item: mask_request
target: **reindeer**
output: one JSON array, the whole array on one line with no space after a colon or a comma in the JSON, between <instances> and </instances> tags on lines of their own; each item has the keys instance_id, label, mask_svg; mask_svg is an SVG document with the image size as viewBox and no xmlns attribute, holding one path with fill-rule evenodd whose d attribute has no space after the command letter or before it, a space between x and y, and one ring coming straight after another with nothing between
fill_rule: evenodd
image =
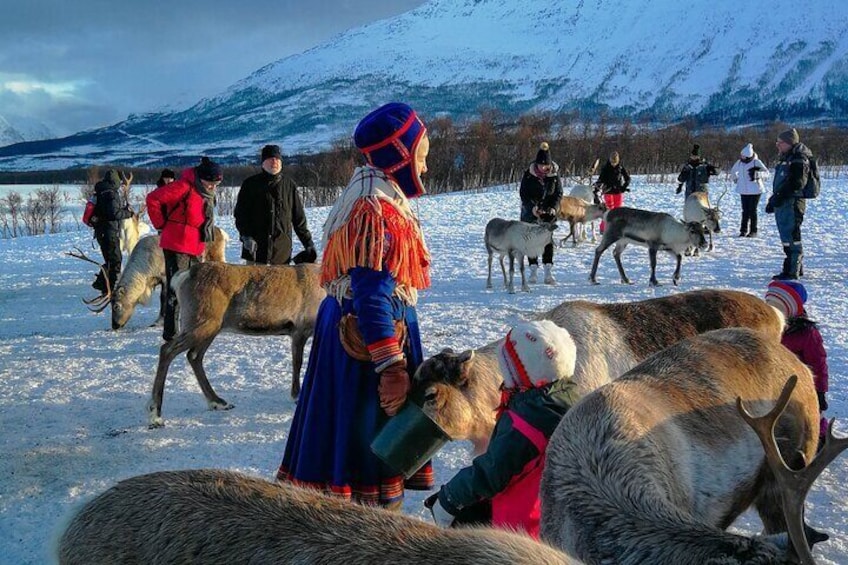
<instances>
[{"instance_id":1,"label":"reindeer","mask_svg":"<svg viewBox=\"0 0 848 565\"><path fill-rule=\"evenodd\" d=\"M571 187L568 196L580 199L588 205L595 204L601 204L600 189L597 185L592 183L592 177L595 173L600 162L600 159L596 159L591 167L586 169L582 174L575 185ZM577 224L580 242L587 239L585 224ZM595 219L588 222L592 232L591 241L596 242Z\"/></svg>"},{"instance_id":2,"label":"reindeer","mask_svg":"<svg viewBox=\"0 0 848 565\"><path fill-rule=\"evenodd\" d=\"M486 528L444 529L412 517L382 509L353 504L315 491L286 484L275 484L230 471L205 469L158 472L125 479L88 503L76 513L61 536L58 549L59 565L77 565L157 563L207 564L216 563L277 563L374 565L396 563L431 563L485 565L577 565L573 559L524 535Z\"/></svg>"},{"instance_id":3,"label":"reindeer","mask_svg":"<svg viewBox=\"0 0 848 565\"><path fill-rule=\"evenodd\" d=\"M577 349L576 367L573 378L582 396L615 379L651 355L684 339L710 330L728 327L746 327L760 331L776 342L780 341L784 324L782 315L758 297L743 292L728 290L699 290L636 302L599 304L583 301L567 301L535 318L550 320L569 331ZM495 423L495 410L500 402L500 386L503 380L497 357L502 340L497 340L475 350L457 353L447 349L423 362L413 377L413 395L424 399L423 408L453 439L470 439L477 454L485 451Z\"/></svg>"},{"instance_id":4,"label":"reindeer","mask_svg":"<svg viewBox=\"0 0 848 565\"><path fill-rule=\"evenodd\" d=\"M493 218L486 226L484 239L488 257L488 274L486 288L491 290L492 286L491 274L493 254L498 253L505 286L510 294L515 294L514 281L514 261L518 260L521 277L521 290L528 293L530 289L525 279L524 257L537 257L542 255L546 245L551 244L553 240L553 232L557 227L555 223L548 223L532 224L515 220L506 220L499 218ZM508 280L504 264L504 255L509 255L510 263Z\"/></svg>"},{"instance_id":5,"label":"reindeer","mask_svg":"<svg viewBox=\"0 0 848 565\"><path fill-rule=\"evenodd\" d=\"M320 265L306 264L291 266L246 266L209 262L195 265L189 269L177 273L172 279L172 285L177 295L180 308L180 331L172 340L163 344L160 349L158 366L148 407L149 426L153 428L165 425L161 413L165 382L170 365L176 356L187 350L187 359L211 410L228 410L234 407L215 393L207 378L203 363L205 353L217 335L223 330L250 335L287 335L291 337L293 373L290 396L296 400L300 389L300 374L306 341L312 334L319 305L326 293L319 283Z\"/></svg>"},{"instance_id":6,"label":"reindeer","mask_svg":"<svg viewBox=\"0 0 848 565\"><path fill-rule=\"evenodd\" d=\"M806 489L829 462L848 446L848 439L829 438L822 455L814 460L818 438L818 405L810 370L793 354L767 335L747 329L730 327L686 339L650 357L617 380L584 397L564 416L549 442L541 489L542 512L541 538L588 563L653 564L709 563L738 564L796 563L785 533L788 525L793 545L804 563L814 563L804 537L803 504ZM767 535L750 538L724 531L752 504L760 515ZM742 404L761 412L778 405L759 421L742 410ZM813 461L804 471L791 471L782 463L781 454L791 469L803 469L805 461ZM815 542L827 538L811 529Z\"/></svg>"},{"instance_id":7,"label":"reindeer","mask_svg":"<svg viewBox=\"0 0 848 565\"><path fill-rule=\"evenodd\" d=\"M129 256L141 237L151 231L150 226L144 222L140 220L146 209L146 205L142 204L138 211L132 211L132 217L120 221L120 248L123 256ZM120 171L121 185L120 189L127 204L131 201L131 186L134 176L131 171L128 175Z\"/></svg>"},{"instance_id":8,"label":"reindeer","mask_svg":"<svg viewBox=\"0 0 848 565\"><path fill-rule=\"evenodd\" d=\"M708 251L713 251L713 232L720 233L721 231L720 225L721 213L719 206L721 200L728 190L725 190L719 197L714 208L709 204L709 196L707 192L700 191L690 194L685 200L683 214L685 222L697 222L701 223L709 234L709 244ZM692 251L692 255L698 255L700 251L697 248Z\"/></svg>"},{"instance_id":9,"label":"reindeer","mask_svg":"<svg viewBox=\"0 0 848 565\"><path fill-rule=\"evenodd\" d=\"M570 230L568 235L560 241L560 247L564 246L567 239L571 236L574 246L577 246L578 240L576 226L585 226L586 223L591 223L600 218L606 213L607 209L603 202L588 204L583 199L572 197L563 197L560 202L560 206L558 212L558 218L568 222ZM585 227L582 230L585 240ZM593 242L594 240L594 226L593 229Z\"/></svg>"},{"instance_id":10,"label":"reindeer","mask_svg":"<svg viewBox=\"0 0 848 565\"><path fill-rule=\"evenodd\" d=\"M131 254L126 266L123 270L114 290L111 294L112 318L112 329L117 330L125 326L134 313L136 305L148 303L156 286L160 286L160 309L157 319L153 325L160 325L164 319L164 311L166 299L164 255L160 246L160 236L152 235L141 239ZM214 226L215 240L206 244L201 261L212 261L225 262L225 249L230 238L225 231L216 226Z\"/></svg>"},{"instance_id":11,"label":"reindeer","mask_svg":"<svg viewBox=\"0 0 848 565\"><path fill-rule=\"evenodd\" d=\"M631 284L622 266L621 255L630 242L649 248L650 273L650 286L660 286L655 274L657 251L667 251L676 257L676 267L672 280L675 286L679 283L683 252L691 246L698 248L706 247L703 225L697 222L682 223L668 214L624 207L608 211L605 217L606 229L600 243L596 249L593 264L589 278L591 284L599 284L596 279L597 268L601 256L607 248L616 244L613 254L619 271L622 283Z\"/></svg>"}]
</instances>

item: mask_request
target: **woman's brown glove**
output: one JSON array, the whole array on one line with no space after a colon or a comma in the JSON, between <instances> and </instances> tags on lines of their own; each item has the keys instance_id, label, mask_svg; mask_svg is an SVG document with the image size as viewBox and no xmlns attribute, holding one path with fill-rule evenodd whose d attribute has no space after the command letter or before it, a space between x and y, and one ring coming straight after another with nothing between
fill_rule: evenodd
<instances>
[{"instance_id":1,"label":"woman's brown glove","mask_svg":"<svg viewBox=\"0 0 848 565\"><path fill-rule=\"evenodd\" d=\"M380 374L380 381L378 389L380 401L380 405L389 416L395 415L405 402L408 393L410 389L410 378L406 368L406 360L401 360L385 368Z\"/></svg>"}]
</instances>

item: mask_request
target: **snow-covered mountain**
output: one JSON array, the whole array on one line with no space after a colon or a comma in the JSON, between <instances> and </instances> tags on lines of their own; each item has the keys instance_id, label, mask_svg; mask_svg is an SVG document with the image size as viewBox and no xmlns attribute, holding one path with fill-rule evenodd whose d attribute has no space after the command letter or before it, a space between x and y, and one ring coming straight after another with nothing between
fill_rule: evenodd
<instances>
[{"instance_id":1,"label":"snow-covered mountain","mask_svg":"<svg viewBox=\"0 0 848 565\"><path fill-rule=\"evenodd\" d=\"M19 131L12 126L3 116L0 116L0 147L7 145L18 143L25 140Z\"/></svg>"},{"instance_id":2,"label":"snow-covered mountain","mask_svg":"<svg viewBox=\"0 0 848 565\"><path fill-rule=\"evenodd\" d=\"M84 164L94 159L137 164L173 163L176 156L194 156L205 153L232 160L254 155L258 146L270 140L281 141L287 153L318 150L340 136L348 136L359 118L376 105L396 98L410 102L425 116L450 115L458 120L475 114L482 108L496 108L509 116L537 110L576 111L589 119L601 115L662 124L689 117L727 125L781 120L796 122L840 122L848 103L848 3L817 0L779 8L764 0L715 0L709 4L676 1L584 0L560 4L544 0L432 0L403 15L352 29L312 49L265 66L221 93L183 110L131 116L122 123L57 140L20 144L0 150L0 165L30 168Z\"/></svg>"},{"instance_id":3,"label":"snow-covered mountain","mask_svg":"<svg viewBox=\"0 0 848 565\"><path fill-rule=\"evenodd\" d=\"M43 124L37 120L20 116L8 117L0 116L0 147L26 141L30 141L48 139L56 136Z\"/></svg>"}]
</instances>

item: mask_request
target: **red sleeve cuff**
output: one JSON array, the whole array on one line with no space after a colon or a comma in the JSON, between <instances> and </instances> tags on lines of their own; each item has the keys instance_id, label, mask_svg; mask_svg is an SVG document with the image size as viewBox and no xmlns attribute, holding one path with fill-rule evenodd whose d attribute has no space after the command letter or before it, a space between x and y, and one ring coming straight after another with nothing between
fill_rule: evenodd
<instances>
[{"instance_id":1,"label":"red sleeve cuff","mask_svg":"<svg viewBox=\"0 0 848 565\"><path fill-rule=\"evenodd\" d=\"M371 356L372 362L375 364L378 371L397 361L404 359L404 354L396 337L393 336L367 345L367 348Z\"/></svg>"}]
</instances>

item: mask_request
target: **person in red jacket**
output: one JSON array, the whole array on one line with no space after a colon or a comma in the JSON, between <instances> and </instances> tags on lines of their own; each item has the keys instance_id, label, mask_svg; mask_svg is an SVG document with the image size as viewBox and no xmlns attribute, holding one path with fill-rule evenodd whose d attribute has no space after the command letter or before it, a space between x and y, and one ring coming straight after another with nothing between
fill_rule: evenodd
<instances>
[{"instance_id":1,"label":"person in red jacket","mask_svg":"<svg viewBox=\"0 0 848 565\"><path fill-rule=\"evenodd\" d=\"M198 166L184 170L178 180L159 187L148 194L146 200L148 214L153 225L160 233L160 245L164 251L167 297L164 318L163 340L169 341L175 336L178 307L176 296L170 285L171 278L177 271L189 268L198 262L205 249L205 242L214 240L214 218L215 190L222 179L222 167L204 156Z\"/></svg>"},{"instance_id":2,"label":"person in red jacket","mask_svg":"<svg viewBox=\"0 0 848 565\"><path fill-rule=\"evenodd\" d=\"M801 282L790 280L775 280L768 284L765 300L784 314L787 324L780 342L810 368L813 373L818 399L820 412L826 411L828 407L826 396L828 389L828 373L827 356L823 343L823 339L815 321L810 320L804 306L809 295ZM827 432L827 420L822 416L820 422L820 445Z\"/></svg>"}]
</instances>

